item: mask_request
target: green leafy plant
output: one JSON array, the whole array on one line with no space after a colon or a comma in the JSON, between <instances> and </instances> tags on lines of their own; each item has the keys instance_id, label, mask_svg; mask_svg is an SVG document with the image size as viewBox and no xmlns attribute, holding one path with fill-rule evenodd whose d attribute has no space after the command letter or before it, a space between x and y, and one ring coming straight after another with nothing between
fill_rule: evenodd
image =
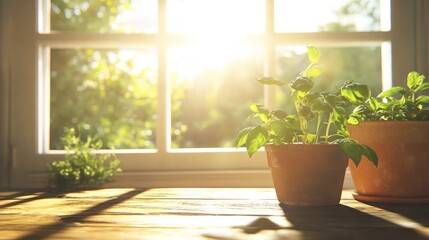
<instances>
[{"instance_id":1,"label":"green leafy plant","mask_svg":"<svg viewBox=\"0 0 429 240\"><path fill-rule=\"evenodd\" d=\"M66 191L98 186L111 181L114 174L122 170L119 168L120 160L111 154L96 154L95 151L100 149L103 146L101 140L97 140L90 136L89 136L84 140L77 134L74 128L66 129L62 138L62 142L66 151L65 159L55 161L49 164L48 165L48 169L51 174L49 181L50 185L62 190Z\"/></svg>"},{"instance_id":2,"label":"green leafy plant","mask_svg":"<svg viewBox=\"0 0 429 240\"><path fill-rule=\"evenodd\" d=\"M370 147L356 142L348 137L347 122L350 112L351 102L341 94L343 88L352 83L351 81L347 81L338 90L329 92L320 92L315 90L315 80L322 72L318 64L321 54L318 48L311 46L307 47L309 65L295 80L290 83L269 77L260 77L257 82L270 85L281 86L289 85L290 93L294 103L295 114L291 114L281 109L277 109L270 111L261 104L251 104L250 108L253 113L248 117L260 119L260 124L256 126L247 127L241 130L236 137L234 145L237 147L245 146L250 157L262 147L269 143L278 145L283 144L339 144L343 151L358 165L362 155L366 156L370 161L377 165L378 161L376 153ZM334 131L334 126L337 131Z\"/></svg>"},{"instance_id":3,"label":"green leafy plant","mask_svg":"<svg viewBox=\"0 0 429 240\"><path fill-rule=\"evenodd\" d=\"M423 94L424 90L429 89L429 82L424 82L425 76L413 71L407 75L407 88L396 86L381 93L376 98L371 96L371 91L360 84L354 83L350 84L342 89L341 94L349 99L355 107L354 111L350 115L348 122L351 124L357 124L361 121L374 121L379 120L402 121L406 120L423 121L429 120L429 96Z\"/></svg>"}]
</instances>

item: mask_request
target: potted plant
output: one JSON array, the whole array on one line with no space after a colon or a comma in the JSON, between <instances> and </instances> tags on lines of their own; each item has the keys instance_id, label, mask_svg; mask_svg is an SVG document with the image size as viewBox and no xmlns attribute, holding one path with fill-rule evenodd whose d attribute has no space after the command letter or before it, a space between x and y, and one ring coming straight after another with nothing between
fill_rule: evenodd
<instances>
[{"instance_id":1,"label":"potted plant","mask_svg":"<svg viewBox=\"0 0 429 240\"><path fill-rule=\"evenodd\" d=\"M282 203L290 205L315 206L320 205L337 205L340 200L345 172L349 157L358 165L362 155L366 156L373 164L377 166L377 156L372 149L349 138L346 126L349 113L347 109L350 105L350 101L345 97L341 95L341 88L331 92L319 92L314 87L316 78L321 74L321 68L317 65L320 58L320 50L310 45L307 49L309 65L295 80L289 83L269 77L262 77L257 80L263 84L282 86L288 85L290 89L290 96L293 100L295 113L291 114L281 109L269 110L261 104L251 104L250 108L253 113L249 117L260 119L260 124L256 126L246 127L239 132L235 140L235 147L245 146L250 157L262 147L265 146L269 166L271 170L274 185L278 199ZM333 132L336 126L337 132ZM346 81L345 85L351 83Z\"/></svg>"},{"instance_id":2,"label":"potted plant","mask_svg":"<svg viewBox=\"0 0 429 240\"><path fill-rule=\"evenodd\" d=\"M376 98L371 96L370 92L361 91L362 87L357 84L352 84L342 89L342 95L348 98L356 107L349 119L349 130L352 137L363 143L370 145L376 151L379 158L379 164L377 168L364 162L357 169L354 165L349 165L356 190L354 197L359 200L373 202L406 203L429 203L429 96L423 94L424 90L429 89L429 83L424 82L425 77L414 71L408 74L406 87L396 86L379 94Z\"/></svg>"},{"instance_id":3,"label":"potted plant","mask_svg":"<svg viewBox=\"0 0 429 240\"><path fill-rule=\"evenodd\" d=\"M113 155L105 153L106 154L97 154L96 151L100 149L102 145L102 141L89 136L85 139L81 138L80 133L78 134L74 128L65 128L64 136L61 139L66 151L65 159L54 161L48 164L48 169L50 173L49 180L49 185L54 187L60 191L70 191L96 188L100 187L104 184L112 181L112 177L117 173L122 171L120 167L120 160Z\"/></svg>"}]
</instances>

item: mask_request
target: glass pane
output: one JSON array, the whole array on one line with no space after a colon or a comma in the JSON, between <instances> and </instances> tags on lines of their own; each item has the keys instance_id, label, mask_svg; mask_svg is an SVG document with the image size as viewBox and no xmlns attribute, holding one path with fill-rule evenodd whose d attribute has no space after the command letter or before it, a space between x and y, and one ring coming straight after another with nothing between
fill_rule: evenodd
<instances>
[{"instance_id":1,"label":"glass pane","mask_svg":"<svg viewBox=\"0 0 429 240\"><path fill-rule=\"evenodd\" d=\"M90 1L84 0L51 0L51 30L55 31L74 32L109 33L117 32L124 33L155 33L157 30L157 13L158 9L157 0L94 0Z\"/></svg>"},{"instance_id":2,"label":"glass pane","mask_svg":"<svg viewBox=\"0 0 429 240\"><path fill-rule=\"evenodd\" d=\"M207 46L171 49L169 57L169 77L171 84L171 122L172 126L171 133L171 148L198 148L233 147L233 142L238 131L249 123L244 120L250 113L248 105L252 102L263 102L263 87L255 80L263 74L263 56L260 48L235 46L231 47L211 45Z\"/></svg>"},{"instance_id":3,"label":"glass pane","mask_svg":"<svg viewBox=\"0 0 429 240\"><path fill-rule=\"evenodd\" d=\"M367 84L371 89L374 96L378 95L382 90L382 54L381 45L354 47L320 47L321 54L320 65L322 69L322 74L316 78L315 84L320 91L331 91L341 86L346 80L351 79L355 82L359 82ZM276 53L277 69L277 78L290 82L296 78L308 65L306 47L283 46L277 48ZM283 92L284 91L289 91L286 86L282 91L277 91L276 98L281 107L288 106L288 111L292 111L290 99L285 97L290 95Z\"/></svg>"},{"instance_id":4,"label":"glass pane","mask_svg":"<svg viewBox=\"0 0 429 240\"><path fill-rule=\"evenodd\" d=\"M176 33L207 33L211 32L230 33L260 33L264 31L265 23L265 0L182 0L167 0L167 28L169 32Z\"/></svg>"},{"instance_id":5,"label":"glass pane","mask_svg":"<svg viewBox=\"0 0 429 240\"><path fill-rule=\"evenodd\" d=\"M60 138L63 134L64 127L82 128L89 131L83 131L99 137L104 143L103 149L113 146L117 149L134 149L138 148L151 149L155 148L157 89L157 58L155 49L91 49L51 49L51 66L50 77L51 81L50 96L50 149L61 149Z\"/></svg>"},{"instance_id":6,"label":"glass pane","mask_svg":"<svg viewBox=\"0 0 429 240\"><path fill-rule=\"evenodd\" d=\"M275 32L314 32L337 31L390 31L390 4L388 0L333 0L329 1L311 0L275 0Z\"/></svg>"}]
</instances>

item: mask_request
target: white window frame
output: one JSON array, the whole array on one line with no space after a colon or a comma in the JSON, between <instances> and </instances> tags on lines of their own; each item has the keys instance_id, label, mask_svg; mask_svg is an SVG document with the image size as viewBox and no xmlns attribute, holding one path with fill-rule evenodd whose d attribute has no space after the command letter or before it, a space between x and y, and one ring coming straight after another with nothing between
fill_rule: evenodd
<instances>
[{"instance_id":1,"label":"white window frame","mask_svg":"<svg viewBox=\"0 0 429 240\"><path fill-rule=\"evenodd\" d=\"M168 146L169 130L169 90L165 65L167 52L164 47L175 39L166 33L165 6L166 0L159 0L159 26L157 34L107 34L99 35L80 33L39 33L37 29L46 29L50 27L42 24L46 19L38 19L38 12L48 8L36 0L0 0L1 40L1 64L2 94L0 130L4 133L1 138L0 186L19 187L45 187L47 174L46 163L62 158L64 153L56 151L49 151L44 147L40 147L41 136L40 132L47 127L42 120L49 113L41 112L50 88L40 79L46 79L44 65L49 54L42 54L49 47L108 47L123 46L124 43L130 46L155 45L159 46L158 87L158 136L156 144L158 149L153 152L120 150L115 153L121 159L124 172L117 175L116 182L110 185L119 187L159 187L242 186L255 187L272 186L263 150L259 152L250 160L244 150L224 149L169 150ZM279 44L292 45L308 44L308 39L312 39L310 44L317 46L338 45L347 46L386 42L391 43L392 62L392 72L383 72L384 76L392 77L392 84L405 84L404 78L410 70L417 70L427 74L427 42L426 35L420 31L427 32L427 26L416 20L423 18L424 10L429 8L422 0L403 1L399 0L391 0L392 28L390 32L298 33L274 33L274 17L267 18L266 25L267 33L263 36L254 35L251 40L265 44L266 52L265 64L269 67L264 70L267 75L274 75L275 46ZM265 93L267 106L274 106L273 88L265 87ZM266 16L274 16L274 0L266 0ZM350 186L350 179L345 186Z\"/></svg>"}]
</instances>

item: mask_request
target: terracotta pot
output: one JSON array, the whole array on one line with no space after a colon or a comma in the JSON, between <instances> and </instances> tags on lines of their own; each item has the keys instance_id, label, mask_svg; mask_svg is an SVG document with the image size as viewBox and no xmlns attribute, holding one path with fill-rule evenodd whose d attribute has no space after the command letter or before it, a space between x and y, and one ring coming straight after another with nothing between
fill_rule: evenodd
<instances>
[{"instance_id":1,"label":"terracotta pot","mask_svg":"<svg viewBox=\"0 0 429 240\"><path fill-rule=\"evenodd\" d=\"M304 206L314 206L335 205L339 204L344 180L345 171L348 159L344 154L338 145L322 144L296 144L274 145L270 144L265 146L267 156L268 164L271 169L272 176L278 200L282 203L289 205Z\"/></svg>"},{"instance_id":2,"label":"terracotta pot","mask_svg":"<svg viewBox=\"0 0 429 240\"><path fill-rule=\"evenodd\" d=\"M350 160L349 167L351 171L357 194L355 199L374 202L395 202L412 203L419 199L423 201L427 201L429 197L429 122L417 121L369 121L367 122L362 122L358 125L350 125L349 130L352 138L373 148L377 153L379 160L378 168L376 167L366 159L362 160L358 167Z\"/></svg>"}]
</instances>

